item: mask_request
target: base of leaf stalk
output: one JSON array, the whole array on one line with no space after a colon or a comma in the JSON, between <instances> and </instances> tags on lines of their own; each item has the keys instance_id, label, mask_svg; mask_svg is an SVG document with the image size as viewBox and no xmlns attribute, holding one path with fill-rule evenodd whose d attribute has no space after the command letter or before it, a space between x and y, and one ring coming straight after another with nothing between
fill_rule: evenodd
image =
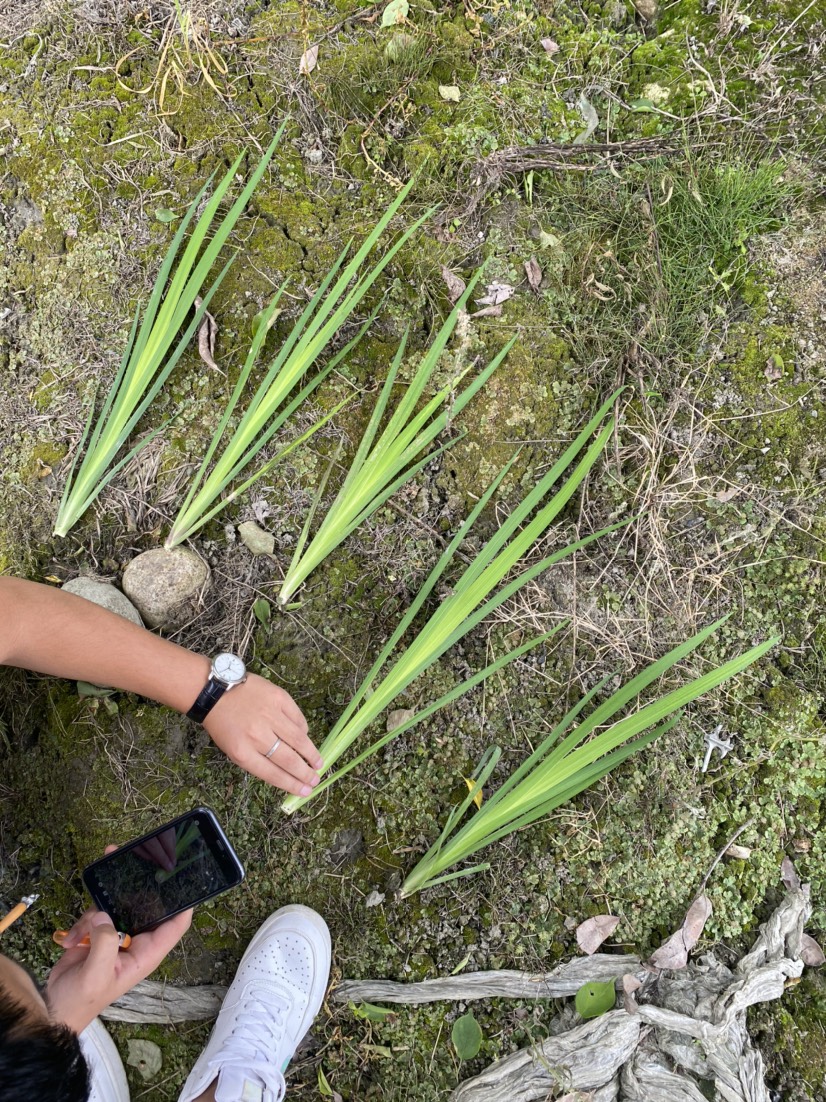
<instances>
[{"instance_id":1,"label":"base of leaf stalk","mask_svg":"<svg viewBox=\"0 0 826 1102\"><path fill-rule=\"evenodd\" d=\"M294 795L290 795L282 802L281 809L285 814L290 815L300 809L311 797L304 798Z\"/></svg>"}]
</instances>

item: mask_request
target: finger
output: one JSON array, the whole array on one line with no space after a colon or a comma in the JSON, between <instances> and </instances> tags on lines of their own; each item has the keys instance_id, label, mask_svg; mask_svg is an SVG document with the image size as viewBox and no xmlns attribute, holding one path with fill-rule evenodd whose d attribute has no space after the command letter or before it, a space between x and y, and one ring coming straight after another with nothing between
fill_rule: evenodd
<instances>
[{"instance_id":1,"label":"finger","mask_svg":"<svg viewBox=\"0 0 826 1102\"><path fill-rule=\"evenodd\" d=\"M283 725L275 725L275 734L283 732L283 736L290 746L307 761L312 768L317 770L323 767L323 761L320 754L308 735L308 727L305 717L291 696L281 689L279 699L282 714L289 725L288 729L284 729Z\"/></svg>"},{"instance_id":2,"label":"finger","mask_svg":"<svg viewBox=\"0 0 826 1102\"><path fill-rule=\"evenodd\" d=\"M299 780L269 759L260 754L255 754L250 757L239 757L236 762L243 768L272 786L280 788L288 793L303 797L311 795L313 786Z\"/></svg>"},{"instance_id":3,"label":"finger","mask_svg":"<svg viewBox=\"0 0 826 1102\"><path fill-rule=\"evenodd\" d=\"M70 929L62 942L63 949L70 949L76 947L83 938L90 935L91 931L93 917L100 913L95 907L86 911Z\"/></svg>"},{"instance_id":4,"label":"finger","mask_svg":"<svg viewBox=\"0 0 826 1102\"><path fill-rule=\"evenodd\" d=\"M288 740L294 751L302 757L309 765L313 769L317 771L323 768L323 760L321 755L307 734L305 729L304 733L298 734Z\"/></svg>"},{"instance_id":5,"label":"finger","mask_svg":"<svg viewBox=\"0 0 826 1102\"><path fill-rule=\"evenodd\" d=\"M152 973L179 941L190 927L194 911L190 909L161 923L155 930L140 934L133 939L129 949L121 953L121 968L128 968L134 983Z\"/></svg>"},{"instance_id":6,"label":"finger","mask_svg":"<svg viewBox=\"0 0 826 1102\"><path fill-rule=\"evenodd\" d=\"M119 849L118 845L110 844L105 847L104 852L107 856L117 851Z\"/></svg>"},{"instance_id":7,"label":"finger","mask_svg":"<svg viewBox=\"0 0 826 1102\"><path fill-rule=\"evenodd\" d=\"M302 757L286 742L282 741L270 758L263 754L264 760L276 766L292 777L302 785L306 785L312 788L318 784L320 779L316 771L310 768Z\"/></svg>"},{"instance_id":8,"label":"finger","mask_svg":"<svg viewBox=\"0 0 826 1102\"><path fill-rule=\"evenodd\" d=\"M175 868L177 860L176 843L176 833L174 829L170 828L163 832L159 837L160 842L165 852L168 862L167 868L171 870Z\"/></svg>"},{"instance_id":9,"label":"finger","mask_svg":"<svg viewBox=\"0 0 826 1102\"><path fill-rule=\"evenodd\" d=\"M111 978L118 960L119 944L118 936L111 918L104 912L98 912L90 919L90 945L87 961L83 969L84 981L94 985L108 982Z\"/></svg>"},{"instance_id":10,"label":"finger","mask_svg":"<svg viewBox=\"0 0 826 1102\"><path fill-rule=\"evenodd\" d=\"M160 835L147 840L134 850L147 860L157 865L161 868L170 871L175 867L167 852L166 848L161 840Z\"/></svg>"}]
</instances>

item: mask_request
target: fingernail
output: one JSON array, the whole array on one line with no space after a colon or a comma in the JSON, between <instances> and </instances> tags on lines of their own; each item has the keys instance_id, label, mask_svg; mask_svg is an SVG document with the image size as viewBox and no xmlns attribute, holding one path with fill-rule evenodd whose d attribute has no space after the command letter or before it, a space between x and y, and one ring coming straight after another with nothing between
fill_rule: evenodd
<instances>
[{"instance_id":1,"label":"fingernail","mask_svg":"<svg viewBox=\"0 0 826 1102\"><path fill-rule=\"evenodd\" d=\"M110 916L105 912L99 912L91 917L90 923L92 927L97 927L108 926L113 927L113 922Z\"/></svg>"},{"instance_id":2,"label":"fingernail","mask_svg":"<svg viewBox=\"0 0 826 1102\"><path fill-rule=\"evenodd\" d=\"M302 797L306 797L310 795L313 789L308 785L304 784L300 790L300 794Z\"/></svg>"},{"instance_id":3,"label":"fingernail","mask_svg":"<svg viewBox=\"0 0 826 1102\"><path fill-rule=\"evenodd\" d=\"M318 776L314 776L314 777L311 782L312 789L313 788L315 788L320 782L321 778Z\"/></svg>"},{"instance_id":4,"label":"fingernail","mask_svg":"<svg viewBox=\"0 0 826 1102\"><path fill-rule=\"evenodd\" d=\"M324 765L323 759L319 758L318 758L316 762L315 768L318 770L322 769Z\"/></svg>"}]
</instances>

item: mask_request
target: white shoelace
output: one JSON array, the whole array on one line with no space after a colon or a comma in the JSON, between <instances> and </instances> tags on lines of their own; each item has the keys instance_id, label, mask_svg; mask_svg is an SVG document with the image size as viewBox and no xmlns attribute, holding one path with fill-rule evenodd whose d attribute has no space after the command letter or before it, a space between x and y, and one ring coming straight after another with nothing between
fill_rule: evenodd
<instances>
[{"instance_id":1,"label":"white shoelace","mask_svg":"<svg viewBox=\"0 0 826 1102\"><path fill-rule=\"evenodd\" d=\"M286 1016L291 1009L291 1002L268 989L265 995L260 996L250 993L222 1052L210 1065L219 1072L221 1081L216 1097L220 1100L224 1094L228 1097L233 1089L239 1091L237 1098L246 1098L241 1084L246 1080L255 1085L256 1077L262 1085L261 1102L280 1102L286 1091L284 1076L278 1062L278 1050L286 1029Z\"/></svg>"}]
</instances>

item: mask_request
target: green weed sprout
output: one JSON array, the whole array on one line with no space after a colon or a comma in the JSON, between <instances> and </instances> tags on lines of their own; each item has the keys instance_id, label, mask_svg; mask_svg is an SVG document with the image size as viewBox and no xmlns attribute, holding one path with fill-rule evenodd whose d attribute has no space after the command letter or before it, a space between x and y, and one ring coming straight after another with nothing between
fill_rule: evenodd
<instances>
[{"instance_id":1,"label":"green weed sprout","mask_svg":"<svg viewBox=\"0 0 826 1102\"><path fill-rule=\"evenodd\" d=\"M405 186L346 266L345 261L350 248L348 243L291 330L231 436L224 443L229 421L240 399L287 284L281 285L260 323L237 384L185 500L173 524L165 545L171 549L190 537L288 453L314 433L341 408L341 404L224 497L226 488L244 471L282 425L337 364L343 360L363 336L375 316L370 316L357 335L320 371L309 380L288 406L283 403L319 358L345 322L349 320L386 266L432 212L427 211L407 229L366 273L360 274L361 266L407 196L413 181ZM224 448L209 468L221 444Z\"/></svg>"},{"instance_id":2,"label":"green weed sprout","mask_svg":"<svg viewBox=\"0 0 826 1102\"><path fill-rule=\"evenodd\" d=\"M639 709L591 737L592 733L610 720L648 686L694 650L726 621L724 616L646 668L566 733L597 693L608 683L612 674L602 680L579 701L522 764L450 839L494 770L500 757L499 747L488 749L477 767L467 797L452 810L439 837L405 880L400 891L403 897L448 881L486 870L488 863L448 873L444 872L489 845L543 817L603 777L616 766L675 725L680 716L672 714L756 661L780 640L776 636Z\"/></svg>"},{"instance_id":3,"label":"green weed sprout","mask_svg":"<svg viewBox=\"0 0 826 1102\"><path fill-rule=\"evenodd\" d=\"M443 388L414 416L414 411L481 273L477 273L458 301L422 360L413 378L375 445L374 441L392 391L405 349L407 334L403 338L345 481L308 547L306 542L315 507L310 512L278 596L278 604L285 605L314 569L353 531L426 464L458 440L449 441L435 452L429 452L415 462L452 418L459 414L502 362L515 341L515 336L463 391L455 394L455 388L468 372L469 367ZM324 489L321 484L316 501Z\"/></svg>"},{"instance_id":4,"label":"green weed sprout","mask_svg":"<svg viewBox=\"0 0 826 1102\"><path fill-rule=\"evenodd\" d=\"M220 205L232 183L245 153L240 154L218 185L194 226L188 243L170 279L171 272L185 234L213 178L213 174L191 204L167 252L152 291L139 330L140 307L136 313L122 361L90 436L94 402L60 503L55 526L55 535L65 537L117 472L165 426L160 426L138 443L115 466L110 465L176 365L208 309L210 301L232 263L231 257L207 291L171 352L174 343L203 288L213 264L266 169L285 127L283 123L237 200L220 221L209 239ZM88 447L75 477L75 466L88 438Z\"/></svg>"},{"instance_id":5,"label":"green weed sprout","mask_svg":"<svg viewBox=\"0 0 826 1102\"><path fill-rule=\"evenodd\" d=\"M589 473L613 431L613 419L609 420L586 450L586 444L618 396L618 391L607 400L557 461L516 508L470 564L420 631L374 688L374 682L454 556L458 548L511 467L515 457L499 472L454 536L337 723L318 749L324 761L323 774L327 772L387 706L454 644L516 592L550 566L603 535L626 524L625 520L577 541L542 559L502 585L507 575L543 535ZM281 806L289 814L316 796L387 743L459 697L513 660L553 636L558 627L508 652L366 748L331 775L326 776L307 798L289 796ZM528 521L528 517L585 448L576 466L552 498Z\"/></svg>"}]
</instances>

